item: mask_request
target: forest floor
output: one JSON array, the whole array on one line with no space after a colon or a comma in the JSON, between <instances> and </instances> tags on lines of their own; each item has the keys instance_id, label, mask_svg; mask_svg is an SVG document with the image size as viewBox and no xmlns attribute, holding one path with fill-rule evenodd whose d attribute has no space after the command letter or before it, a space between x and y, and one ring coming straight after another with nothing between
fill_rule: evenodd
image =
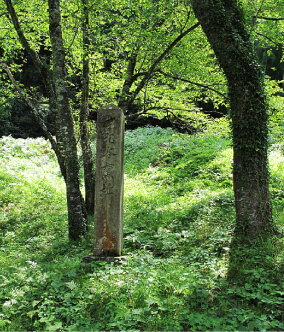
<instances>
[{"instance_id":1,"label":"forest floor","mask_svg":"<svg viewBox=\"0 0 284 332\"><path fill-rule=\"evenodd\" d=\"M235 218L232 184L232 149L227 121L221 120L202 133L192 136L157 127L148 127L126 132L125 147L124 247L125 258L121 264L100 262L82 263L82 257L92 253L93 223L90 218L90 234L78 244L68 242L67 215L65 197L65 187L54 155L45 139L15 139L4 136L0 141L0 317L0 331L11 331L71 330L78 331L110 330L153 331L175 331L284 330L284 285L283 281L284 269L283 239L277 239L273 256L269 257L274 269L253 268L253 260L258 257L247 257L252 260L251 269L243 271L246 282L242 287L238 281L228 281L226 277L229 261L229 250L234 228ZM270 137L270 178L275 222L283 233L284 227L284 147L283 134Z\"/></svg>"}]
</instances>

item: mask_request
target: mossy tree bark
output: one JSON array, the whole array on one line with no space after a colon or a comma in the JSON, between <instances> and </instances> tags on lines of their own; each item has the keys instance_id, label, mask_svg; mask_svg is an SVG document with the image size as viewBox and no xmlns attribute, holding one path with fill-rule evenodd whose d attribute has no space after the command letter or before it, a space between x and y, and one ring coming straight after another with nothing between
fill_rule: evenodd
<instances>
[{"instance_id":1,"label":"mossy tree bark","mask_svg":"<svg viewBox=\"0 0 284 332\"><path fill-rule=\"evenodd\" d=\"M61 17L59 0L49 0L49 26L53 58L53 72L54 84L56 96L58 112L59 129L61 133L66 169L66 186L67 198L68 214L69 236L70 240L78 240L85 234L87 224L84 203L80 190L79 175L79 165L77 153L76 139L75 139L72 115L70 109L67 91L68 87L67 87L65 67L65 52L62 35L61 24Z\"/></svg>"},{"instance_id":2,"label":"mossy tree bark","mask_svg":"<svg viewBox=\"0 0 284 332\"><path fill-rule=\"evenodd\" d=\"M59 0L49 1L50 26L50 36L52 45L53 57L53 81L47 66L43 63L36 51L32 49L22 30L11 0L5 0L6 6L22 46L31 57L36 67L39 71L42 77L49 100L49 105L54 115L56 131L56 142L47 130L31 104L26 98L24 98L33 111L38 122L47 134L58 159L59 165L66 184L68 214L69 236L70 240L79 240L81 236L85 234L87 226L86 219L86 210L84 201L79 188L79 166L77 154L77 150L72 117L67 94L67 88L65 68L65 52L63 44L61 26L61 18Z\"/></svg>"},{"instance_id":3,"label":"mossy tree bark","mask_svg":"<svg viewBox=\"0 0 284 332\"><path fill-rule=\"evenodd\" d=\"M272 211L269 190L269 175L267 162L268 148L268 129L267 124L268 116L263 74L259 65L247 32L245 26L242 12L237 0L191 0L193 10L205 33L226 76L228 85L232 125L234 157L233 174L233 179L236 213L236 221L235 238L250 240L268 236L273 233L274 227L272 219Z\"/></svg>"},{"instance_id":4,"label":"mossy tree bark","mask_svg":"<svg viewBox=\"0 0 284 332\"><path fill-rule=\"evenodd\" d=\"M88 214L92 215L94 214L95 188L95 182L94 163L89 136L88 124L87 123L89 115L89 42L90 44L88 31L89 27L89 15L88 0L82 0L82 8L83 17L82 21L83 43L83 74L82 83L83 81L82 90L81 102L80 117L80 140L82 151L84 170L85 196L86 207Z\"/></svg>"},{"instance_id":5,"label":"mossy tree bark","mask_svg":"<svg viewBox=\"0 0 284 332\"><path fill-rule=\"evenodd\" d=\"M47 135L56 154L57 159L59 164L62 175L66 182L66 173L65 162L62 147L62 140L59 131L57 103L52 81L50 75L47 64L42 61L37 52L31 47L23 31L19 22L18 17L11 0L5 0L7 10L10 16L15 29L18 35L20 43L27 53L32 59L35 66L38 70L43 80L46 92L48 96L49 102L49 106L54 116L55 121L56 139L56 143L53 138L51 139L51 134L46 132L45 128L43 128L40 118L36 117L37 121L43 130ZM26 104L28 99L24 98ZM30 102L28 102L28 106L31 107ZM15 82L12 83L15 85ZM22 95L22 93L19 94Z\"/></svg>"}]
</instances>

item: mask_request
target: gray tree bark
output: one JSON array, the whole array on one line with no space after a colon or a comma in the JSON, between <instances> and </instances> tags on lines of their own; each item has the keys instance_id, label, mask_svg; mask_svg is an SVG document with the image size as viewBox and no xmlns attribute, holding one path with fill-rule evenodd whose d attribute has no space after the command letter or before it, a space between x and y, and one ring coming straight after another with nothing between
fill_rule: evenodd
<instances>
[{"instance_id":1,"label":"gray tree bark","mask_svg":"<svg viewBox=\"0 0 284 332\"><path fill-rule=\"evenodd\" d=\"M88 29L89 27L88 0L82 0L83 12L82 28L83 36L83 80L81 101L80 118L80 142L82 150L84 169L85 196L86 208L88 214L93 215L94 213L95 189L95 177L93 156L90 143L89 136L89 132L87 123L89 115L89 36Z\"/></svg>"},{"instance_id":2,"label":"gray tree bark","mask_svg":"<svg viewBox=\"0 0 284 332\"><path fill-rule=\"evenodd\" d=\"M83 198L80 191L79 184L79 166L77 152L76 142L74 133L73 122L68 100L65 67L65 52L63 44L61 28L61 18L59 0L49 1L50 27L50 35L52 44L53 56L53 81L46 65L44 65L37 53L31 47L22 30L16 13L12 4L11 0L5 0L6 5L15 29L22 45L33 60L42 77L49 99L49 105L55 117L56 131L56 143L51 135L47 133L57 157L61 171L66 184L68 214L69 236L70 240L79 240L80 236L84 235L87 228L86 217L87 215ZM40 126L44 127L43 124L34 112L36 118ZM30 103L24 98L30 107Z\"/></svg>"},{"instance_id":3,"label":"gray tree bark","mask_svg":"<svg viewBox=\"0 0 284 332\"><path fill-rule=\"evenodd\" d=\"M16 13L11 0L5 0L7 10L10 16L15 29L18 35L21 44L26 51L32 59L34 64L39 71L43 80L44 84L49 100L49 105L55 119L56 138L57 138L56 145L52 138L50 141L55 152L60 168L62 174L66 182L66 173L65 162L63 153L62 148L62 140L59 133L58 116L57 105L55 93L53 87L52 81L50 75L47 65L44 64L35 50L30 47L28 40L27 40L21 27ZM38 122L41 127L42 123ZM51 136L50 132L47 136Z\"/></svg>"},{"instance_id":4,"label":"gray tree bark","mask_svg":"<svg viewBox=\"0 0 284 332\"><path fill-rule=\"evenodd\" d=\"M227 78L228 85L232 124L234 157L233 174L233 179L236 213L236 226L235 235L247 239L255 239L261 236L266 237L274 231L274 225L272 219L272 211L269 190L269 175L267 161L268 151L268 129L267 125L268 115L268 109L264 87L264 78L245 27L243 16L237 0L191 0L193 10L203 29Z\"/></svg>"},{"instance_id":5,"label":"gray tree bark","mask_svg":"<svg viewBox=\"0 0 284 332\"><path fill-rule=\"evenodd\" d=\"M61 24L61 17L59 0L49 0L49 28L52 48L53 60L53 74L56 97L58 112L58 117L60 136L62 140L66 169L66 186L68 213L69 235L70 240L79 240L86 232L87 226L84 203L80 190L79 173L79 165L77 153L76 139L74 133L73 121L67 93L68 89L66 80L65 63L65 52L62 35Z\"/></svg>"}]
</instances>

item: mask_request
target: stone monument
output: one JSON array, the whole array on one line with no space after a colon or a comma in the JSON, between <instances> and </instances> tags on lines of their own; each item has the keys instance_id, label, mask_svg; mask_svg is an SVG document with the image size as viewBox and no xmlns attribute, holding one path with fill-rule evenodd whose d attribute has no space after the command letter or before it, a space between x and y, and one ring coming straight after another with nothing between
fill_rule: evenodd
<instances>
[{"instance_id":1,"label":"stone monument","mask_svg":"<svg viewBox=\"0 0 284 332\"><path fill-rule=\"evenodd\" d=\"M94 257L113 257L122 255L123 237L123 203L124 181L124 135L125 119L122 110L111 103L110 105L101 108L98 112L97 121L97 135L96 158L96 177L95 196L94 253Z\"/></svg>"}]
</instances>

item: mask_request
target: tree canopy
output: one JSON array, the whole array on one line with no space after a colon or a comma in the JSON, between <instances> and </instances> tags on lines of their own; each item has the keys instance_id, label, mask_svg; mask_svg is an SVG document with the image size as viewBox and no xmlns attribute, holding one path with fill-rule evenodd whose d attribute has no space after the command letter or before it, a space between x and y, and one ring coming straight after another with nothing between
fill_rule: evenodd
<instances>
[{"instance_id":1,"label":"tree canopy","mask_svg":"<svg viewBox=\"0 0 284 332\"><path fill-rule=\"evenodd\" d=\"M197 22L188 1L146 1L110 1L106 3L89 2L87 6L89 17L88 27L90 43L89 47L90 75L90 110L97 110L100 106L111 102L127 108L128 113L147 113L161 118L165 114L174 117L178 115L188 119L196 125L200 117L195 112L198 106L197 100L207 101L212 100L217 110L219 104L228 105L226 80L217 63L215 56L200 27L196 26ZM276 1L244 1L246 24L251 39L255 44L264 68L271 73L277 65L277 72L283 72L283 64L273 62L276 53L283 43L283 6ZM82 22L83 18L82 3L78 1L61 1L63 38L66 51L66 67L69 80L69 91L75 114L78 110L78 101L80 96L82 80L83 36ZM23 30L32 48L40 53L47 66L52 66L48 21L47 3L32 0L30 3L18 2L14 4ZM3 32L1 46L4 60L8 61L21 79L25 75L28 60L22 50L2 0L1 23ZM31 79L25 82L26 88L32 89L35 97L41 86L37 81L30 87Z\"/></svg>"}]
</instances>

